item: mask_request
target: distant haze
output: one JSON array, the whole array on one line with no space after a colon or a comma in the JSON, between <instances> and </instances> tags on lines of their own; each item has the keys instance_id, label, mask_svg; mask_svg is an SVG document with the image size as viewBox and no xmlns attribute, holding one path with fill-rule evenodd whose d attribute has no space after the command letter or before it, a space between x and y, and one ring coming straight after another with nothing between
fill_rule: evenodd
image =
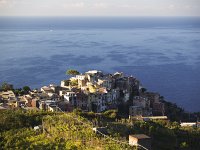
<instances>
[{"instance_id":1,"label":"distant haze","mask_svg":"<svg viewBox=\"0 0 200 150\"><path fill-rule=\"evenodd\" d=\"M200 16L200 0L0 0L0 16Z\"/></svg>"}]
</instances>

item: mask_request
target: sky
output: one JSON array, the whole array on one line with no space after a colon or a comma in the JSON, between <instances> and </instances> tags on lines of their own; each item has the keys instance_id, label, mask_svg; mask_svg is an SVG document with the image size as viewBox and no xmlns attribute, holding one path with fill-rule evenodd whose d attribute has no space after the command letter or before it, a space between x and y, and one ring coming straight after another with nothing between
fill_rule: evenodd
<instances>
[{"instance_id":1,"label":"sky","mask_svg":"<svg viewBox=\"0 0 200 150\"><path fill-rule=\"evenodd\" d=\"M200 16L200 0L0 0L0 16Z\"/></svg>"}]
</instances>

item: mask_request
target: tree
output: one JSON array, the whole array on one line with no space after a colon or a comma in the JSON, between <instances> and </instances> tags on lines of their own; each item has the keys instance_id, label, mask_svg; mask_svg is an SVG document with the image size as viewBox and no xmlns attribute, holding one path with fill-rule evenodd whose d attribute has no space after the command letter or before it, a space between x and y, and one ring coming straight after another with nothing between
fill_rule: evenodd
<instances>
[{"instance_id":1,"label":"tree","mask_svg":"<svg viewBox=\"0 0 200 150\"><path fill-rule=\"evenodd\" d=\"M66 71L66 74L69 75L76 75L81 74L76 70L70 69Z\"/></svg>"},{"instance_id":2,"label":"tree","mask_svg":"<svg viewBox=\"0 0 200 150\"><path fill-rule=\"evenodd\" d=\"M28 86L24 86L23 89L26 93L27 92L31 91L30 87Z\"/></svg>"},{"instance_id":3,"label":"tree","mask_svg":"<svg viewBox=\"0 0 200 150\"><path fill-rule=\"evenodd\" d=\"M19 96L21 91L22 90L16 89L12 92L14 92L16 96Z\"/></svg>"},{"instance_id":4,"label":"tree","mask_svg":"<svg viewBox=\"0 0 200 150\"><path fill-rule=\"evenodd\" d=\"M11 84L9 84L5 82L3 82L1 86L1 89L5 91L10 90L14 89L13 88L13 85Z\"/></svg>"},{"instance_id":5,"label":"tree","mask_svg":"<svg viewBox=\"0 0 200 150\"><path fill-rule=\"evenodd\" d=\"M144 93L148 90L145 88L141 88L141 92Z\"/></svg>"}]
</instances>

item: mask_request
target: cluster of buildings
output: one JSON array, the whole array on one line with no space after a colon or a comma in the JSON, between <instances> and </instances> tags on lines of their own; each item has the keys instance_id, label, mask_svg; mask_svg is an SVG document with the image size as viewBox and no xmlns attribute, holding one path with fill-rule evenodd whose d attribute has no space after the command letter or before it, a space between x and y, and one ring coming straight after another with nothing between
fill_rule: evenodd
<instances>
[{"instance_id":1,"label":"cluster of buildings","mask_svg":"<svg viewBox=\"0 0 200 150\"><path fill-rule=\"evenodd\" d=\"M106 110L111 109L117 108L117 105L121 102L127 102L131 98L134 93L137 94L139 89L139 82L136 78L132 77L127 77L122 73L108 74L104 74L100 71L94 70L86 72L85 73L85 74L76 75L76 76L69 79L70 80L65 80L61 81L61 85L62 89L60 92L60 96L63 96L65 101L69 102L74 107L87 111L101 112Z\"/></svg>"},{"instance_id":2,"label":"cluster of buildings","mask_svg":"<svg viewBox=\"0 0 200 150\"><path fill-rule=\"evenodd\" d=\"M17 98L12 90L7 90L9 91L4 91L0 92L0 102L2 106L1 105L0 109L5 109L9 107L10 108L18 107L18 102ZM4 106L6 107L1 107Z\"/></svg>"},{"instance_id":3,"label":"cluster of buildings","mask_svg":"<svg viewBox=\"0 0 200 150\"><path fill-rule=\"evenodd\" d=\"M133 105L129 107L129 117L149 116L163 116L165 112L164 103L161 102L160 95L158 93L148 92L140 92L139 96L134 96L132 100Z\"/></svg>"},{"instance_id":4,"label":"cluster of buildings","mask_svg":"<svg viewBox=\"0 0 200 150\"><path fill-rule=\"evenodd\" d=\"M129 115L135 117L135 116L141 116L164 115L164 104L160 100L160 95L156 93L148 92L143 92L139 81L135 77L131 76L125 76L122 72L117 72L113 74L104 74L103 72L95 70L91 70L82 74L76 75L67 80L61 81L61 85L59 86L51 84L48 86L44 86L39 90L35 90L31 91L27 94L21 96L17 96L11 91L0 91L0 101L2 108L13 108L22 107L26 109L40 109L50 111L57 111L58 107L64 111L70 111L75 108L79 108L85 111L91 111L99 113L100 112L111 109L116 109L120 103L129 103Z\"/></svg>"}]
</instances>

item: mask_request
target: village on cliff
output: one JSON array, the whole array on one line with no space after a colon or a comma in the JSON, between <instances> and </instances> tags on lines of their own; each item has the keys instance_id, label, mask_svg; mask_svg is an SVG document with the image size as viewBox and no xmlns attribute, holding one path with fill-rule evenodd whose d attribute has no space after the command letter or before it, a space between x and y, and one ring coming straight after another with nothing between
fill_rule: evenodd
<instances>
[{"instance_id":1,"label":"village on cliff","mask_svg":"<svg viewBox=\"0 0 200 150\"><path fill-rule=\"evenodd\" d=\"M50 111L57 111L59 107L63 111L71 111L76 108L79 108L84 111L88 112L92 111L98 113L102 112L106 110L114 109L118 109L120 104L124 104L128 103L129 105L127 109L129 109L129 117L133 117L138 118L152 116L160 116L159 119L166 119L164 107L164 104L160 100L161 96L157 93L150 92L146 92L145 89L141 85L139 80L132 76L126 76L121 72L117 72L113 74L104 74L103 72L95 70L91 70L82 74L78 74L68 80L61 81L61 85L59 86L51 84L48 86L44 86L39 90L33 90L28 92L27 94L16 96L12 90L9 90L0 92L0 100L3 105L1 105L1 109L6 109L13 108L22 107L26 109L38 109Z\"/></svg>"}]
</instances>

